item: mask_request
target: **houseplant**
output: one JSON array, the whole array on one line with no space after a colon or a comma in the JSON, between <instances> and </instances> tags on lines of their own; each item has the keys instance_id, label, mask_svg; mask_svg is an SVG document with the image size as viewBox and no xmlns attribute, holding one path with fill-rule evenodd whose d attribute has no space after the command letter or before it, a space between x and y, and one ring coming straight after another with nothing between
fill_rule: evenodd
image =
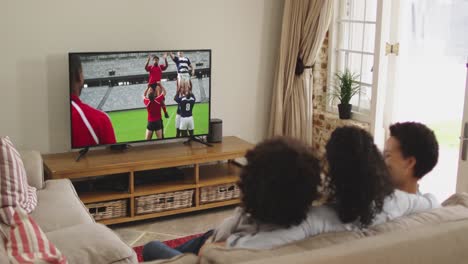
<instances>
[{"instance_id":1,"label":"houseplant","mask_svg":"<svg viewBox=\"0 0 468 264\"><path fill-rule=\"evenodd\" d=\"M332 100L339 100L340 103L338 104L339 116L340 119L350 119L352 106L349 102L353 96L360 92L361 87L358 81L359 75L352 73L349 69L345 68L344 72L339 72L335 74L335 84L333 85L333 89L331 95Z\"/></svg>"}]
</instances>

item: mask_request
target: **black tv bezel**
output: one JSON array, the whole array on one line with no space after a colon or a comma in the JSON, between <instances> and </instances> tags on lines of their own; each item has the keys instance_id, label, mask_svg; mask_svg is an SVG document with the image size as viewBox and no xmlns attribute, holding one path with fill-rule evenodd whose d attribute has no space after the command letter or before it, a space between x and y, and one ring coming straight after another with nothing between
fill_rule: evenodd
<instances>
[{"instance_id":1,"label":"black tv bezel","mask_svg":"<svg viewBox=\"0 0 468 264\"><path fill-rule=\"evenodd\" d=\"M210 132L210 128L209 123L211 119L211 99L212 95L211 91L212 71L212 49L179 49L175 50L148 50L126 51L109 51L95 52L97 51L89 52L68 52L69 76L69 88L68 86L69 94L69 100L70 102L69 107L70 135L70 141L71 149L73 150L98 147L119 145L136 143L155 142L161 142L169 140L180 139L185 139L190 138L190 136L172 137L168 138L145 140L130 141L124 142L120 142L113 144L102 144L86 146L74 147L73 144L73 132L72 117L71 94L71 89L70 89L72 81L70 77L70 60L71 56L76 55L88 55L111 54L140 53L154 53L177 52L181 51L185 53L186 52L209 52L209 60L210 64L209 71L210 76L209 81L209 99L208 106L209 110L208 127L208 133L202 134L194 134L194 136L207 136Z\"/></svg>"}]
</instances>

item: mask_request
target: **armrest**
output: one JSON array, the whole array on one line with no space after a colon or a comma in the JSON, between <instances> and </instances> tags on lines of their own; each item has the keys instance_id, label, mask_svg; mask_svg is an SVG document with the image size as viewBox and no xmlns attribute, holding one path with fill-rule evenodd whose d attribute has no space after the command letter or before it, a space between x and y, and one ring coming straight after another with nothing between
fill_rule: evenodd
<instances>
[{"instance_id":1,"label":"armrest","mask_svg":"<svg viewBox=\"0 0 468 264\"><path fill-rule=\"evenodd\" d=\"M61 252L67 259L70 264L75 263L84 264L88 263L93 264L128 263L137 263L137 257L135 252L119 238L119 236L110 229L102 224L91 223L89 224L82 224L69 227L46 233L46 235L49 239Z\"/></svg>"},{"instance_id":2,"label":"armrest","mask_svg":"<svg viewBox=\"0 0 468 264\"><path fill-rule=\"evenodd\" d=\"M26 172L29 185L33 186L39 190L44 188L44 176L43 161L41 156L38 151L20 151L20 153Z\"/></svg>"}]
</instances>

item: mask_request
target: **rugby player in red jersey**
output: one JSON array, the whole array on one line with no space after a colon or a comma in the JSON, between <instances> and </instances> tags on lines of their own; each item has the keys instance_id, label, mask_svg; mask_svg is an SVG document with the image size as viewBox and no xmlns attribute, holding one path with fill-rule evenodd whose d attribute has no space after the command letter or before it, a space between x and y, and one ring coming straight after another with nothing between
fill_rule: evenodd
<instances>
[{"instance_id":1,"label":"rugby player in red jersey","mask_svg":"<svg viewBox=\"0 0 468 264\"><path fill-rule=\"evenodd\" d=\"M149 63L151 59L151 55L148 55L148 58L145 65L145 69L149 74L148 86L145 92L145 94L147 94L150 87L154 91L156 96L159 96L161 93L161 88L158 87L163 87L161 83L162 75L162 71L166 70L168 66L167 57L167 53L162 56L166 64L159 64L159 57L155 55L154 57L153 55L153 65L149 65ZM165 118L169 118L164 102L162 102L162 108L165 114Z\"/></svg>"},{"instance_id":2,"label":"rugby player in red jersey","mask_svg":"<svg viewBox=\"0 0 468 264\"><path fill-rule=\"evenodd\" d=\"M146 91L143 97L143 102L146 107L148 114L148 121L146 133L146 140L151 140L154 132L159 140L163 137L163 127L161 118L161 112L162 104L165 98L166 92L165 88L158 84L161 90L161 94L157 96L155 91L151 89Z\"/></svg>"},{"instance_id":3,"label":"rugby player in red jersey","mask_svg":"<svg viewBox=\"0 0 468 264\"><path fill-rule=\"evenodd\" d=\"M82 102L80 99L81 92L84 84L84 79L80 57L74 54L70 59L71 101L71 112L72 134L72 147L77 148L105 144L116 144L116 139L113 127L109 116L104 112L96 109Z\"/></svg>"}]
</instances>

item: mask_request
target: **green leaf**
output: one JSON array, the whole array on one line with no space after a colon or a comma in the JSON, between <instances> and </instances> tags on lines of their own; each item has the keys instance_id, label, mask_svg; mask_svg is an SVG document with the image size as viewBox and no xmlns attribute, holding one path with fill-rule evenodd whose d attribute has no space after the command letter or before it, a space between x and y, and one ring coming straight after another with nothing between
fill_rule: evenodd
<instances>
[{"instance_id":1,"label":"green leaf","mask_svg":"<svg viewBox=\"0 0 468 264\"><path fill-rule=\"evenodd\" d=\"M329 94L332 101L339 100L343 104L349 104L352 97L361 91L361 87L358 82L359 75L355 73L351 73L351 71L346 68L344 72L337 72L334 76L335 78L331 93Z\"/></svg>"}]
</instances>

